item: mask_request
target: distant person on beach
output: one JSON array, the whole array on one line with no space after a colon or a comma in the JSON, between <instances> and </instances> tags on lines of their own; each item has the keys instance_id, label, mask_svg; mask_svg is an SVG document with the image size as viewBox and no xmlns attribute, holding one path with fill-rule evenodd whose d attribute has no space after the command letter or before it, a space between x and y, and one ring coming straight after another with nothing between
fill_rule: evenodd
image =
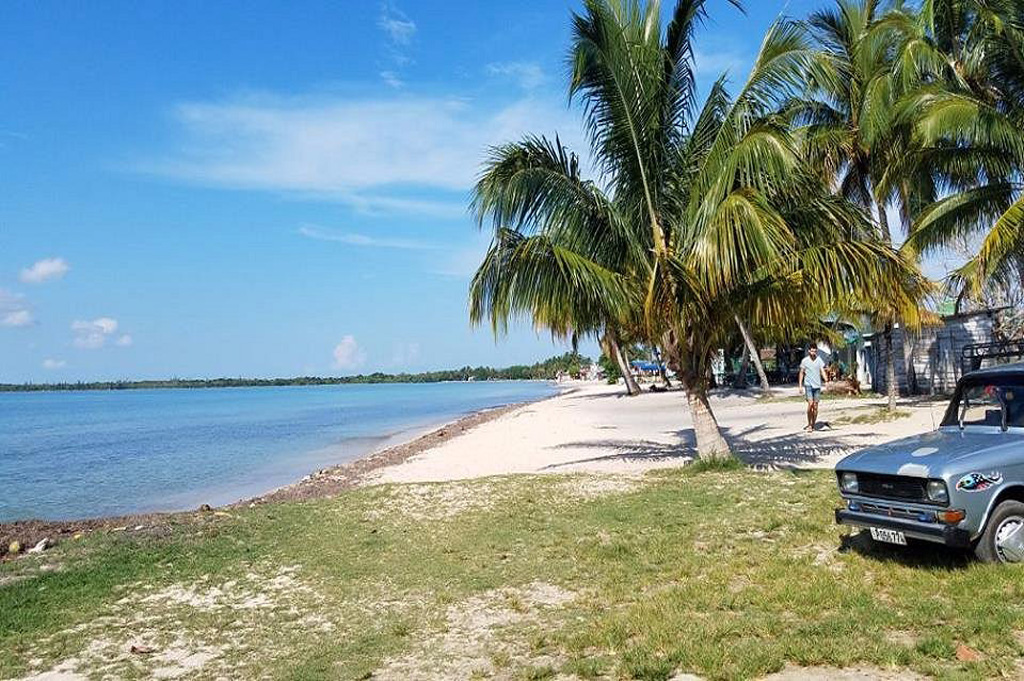
<instances>
[{"instance_id":1,"label":"distant person on beach","mask_svg":"<svg viewBox=\"0 0 1024 681\"><path fill-rule=\"evenodd\" d=\"M801 361L798 380L798 385L804 392L808 403L807 414L807 425L804 430L813 431L817 420L819 399L823 385L825 363L818 355L816 344L811 344L808 349L808 355Z\"/></svg>"}]
</instances>

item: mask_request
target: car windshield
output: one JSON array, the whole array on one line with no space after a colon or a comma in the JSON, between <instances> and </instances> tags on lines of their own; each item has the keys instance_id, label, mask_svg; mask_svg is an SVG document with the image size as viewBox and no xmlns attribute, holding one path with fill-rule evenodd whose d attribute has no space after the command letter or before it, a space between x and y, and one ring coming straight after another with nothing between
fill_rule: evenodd
<instances>
[{"instance_id":1,"label":"car windshield","mask_svg":"<svg viewBox=\"0 0 1024 681\"><path fill-rule=\"evenodd\" d=\"M1014 427L1024 427L1024 382L1018 380L997 379L969 381L960 387L943 421L943 425L957 425L961 427L977 426Z\"/></svg>"}]
</instances>

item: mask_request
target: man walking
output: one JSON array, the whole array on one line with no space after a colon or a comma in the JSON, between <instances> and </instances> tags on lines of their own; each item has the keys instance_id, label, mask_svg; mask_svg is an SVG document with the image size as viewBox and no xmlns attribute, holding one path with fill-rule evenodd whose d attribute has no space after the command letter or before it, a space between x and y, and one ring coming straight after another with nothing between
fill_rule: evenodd
<instances>
[{"instance_id":1,"label":"man walking","mask_svg":"<svg viewBox=\"0 0 1024 681\"><path fill-rule=\"evenodd\" d=\"M823 384L825 363L818 355L816 344L811 344L808 349L808 355L801 361L798 380L798 385L804 392L808 402L807 415L808 425L803 429L807 431L813 431L817 420L819 400Z\"/></svg>"}]
</instances>

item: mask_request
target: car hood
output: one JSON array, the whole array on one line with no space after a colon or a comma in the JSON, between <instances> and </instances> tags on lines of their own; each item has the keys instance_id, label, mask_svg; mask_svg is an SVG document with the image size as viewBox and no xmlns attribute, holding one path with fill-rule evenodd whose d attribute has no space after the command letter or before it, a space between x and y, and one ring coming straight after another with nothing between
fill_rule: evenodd
<instances>
[{"instance_id":1,"label":"car hood","mask_svg":"<svg viewBox=\"0 0 1024 681\"><path fill-rule=\"evenodd\" d=\"M836 470L846 470L938 478L966 471L967 469L988 466L990 461L999 459L1008 448L1018 449L1024 441L1024 433L1014 430L1005 432L945 427L935 431L898 440L856 452L842 459L836 466Z\"/></svg>"}]
</instances>

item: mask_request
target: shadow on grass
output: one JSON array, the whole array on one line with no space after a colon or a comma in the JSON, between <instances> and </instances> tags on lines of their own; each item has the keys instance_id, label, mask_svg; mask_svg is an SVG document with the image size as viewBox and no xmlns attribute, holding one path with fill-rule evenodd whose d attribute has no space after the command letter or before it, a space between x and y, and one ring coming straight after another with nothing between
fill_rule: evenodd
<instances>
[{"instance_id":1,"label":"shadow on grass","mask_svg":"<svg viewBox=\"0 0 1024 681\"><path fill-rule=\"evenodd\" d=\"M973 554L966 550L950 549L934 543L923 541L909 540L906 546L891 545L873 540L866 529L852 534L840 536L839 553L854 553L880 563L896 564L917 569L942 570L957 570L964 569L976 562Z\"/></svg>"}]
</instances>

